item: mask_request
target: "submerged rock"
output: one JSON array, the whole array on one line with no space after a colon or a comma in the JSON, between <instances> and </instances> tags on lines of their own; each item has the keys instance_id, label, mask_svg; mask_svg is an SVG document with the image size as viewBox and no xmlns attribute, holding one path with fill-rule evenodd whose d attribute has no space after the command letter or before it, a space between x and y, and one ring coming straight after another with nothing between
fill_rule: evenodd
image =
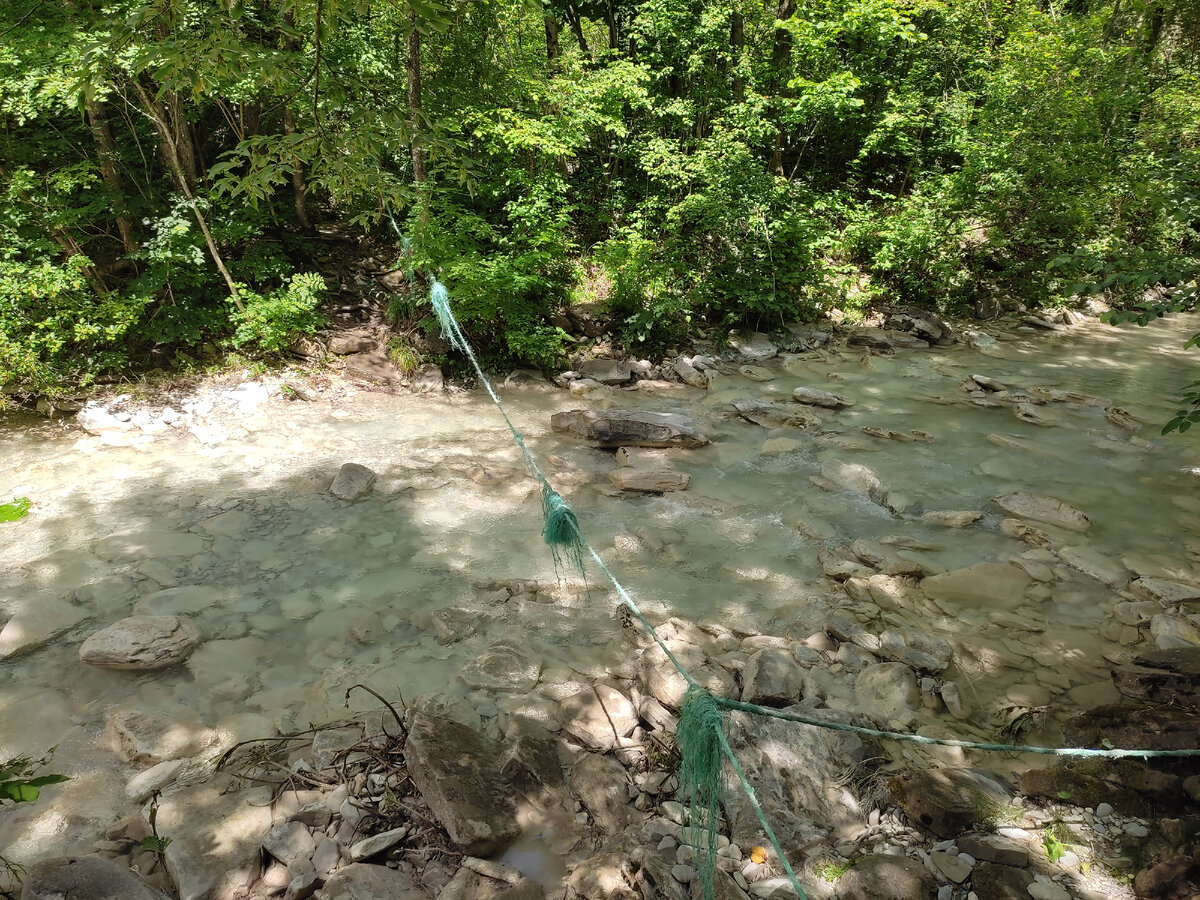
<instances>
[{"instance_id":1,"label":"submerged rock","mask_svg":"<svg viewBox=\"0 0 1200 900\"><path fill-rule=\"evenodd\" d=\"M101 668L128 670L153 670L173 665L185 657L200 639L199 631L188 618L177 616L133 616L121 620L88 637L79 648L79 658L84 663Z\"/></svg>"},{"instance_id":2,"label":"submerged rock","mask_svg":"<svg viewBox=\"0 0 1200 900\"><path fill-rule=\"evenodd\" d=\"M820 418L810 412L752 398L741 398L731 401L731 405L741 418L766 428L786 427L807 428L822 424Z\"/></svg>"},{"instance_id":3,"label":"submerged rock","mask_svg":"<svg viewBox=\"0 0 1200 900\"><path fill-rule=\"evenodd\" d=\"M792 394L793 400L799 403L832 409L842 409L853 405L852 402L834 393L814 388L804 387L797 387Z\"/></svg>"},{"instance_id":4,"label":"submerged rock","mask_svg":"<svg viewBox=\"0 0 1200 900\"><path fill-rule=\"evenodd\" d=\"M1017 491L995 498L993 502L1012 515L1053 525L1073 531L1085 531L1092 525L1089 517L1079 510L1056 498L1038 495L1023 491Z\"/></svg>"},{"instance_id":5,"label":"submerged rock","mask_svg":"<svg viewBox=\"0 0 1200 900\"><path fill-rule=\"evenodd\" d=\"M692 477L688 474L665 469L643 469L623 467L610 472L609 476L615 486L622 491L646 493L660 493L687 490Z\"/></svg>"},{"instance_id":6,"label":"submerged rock","mask_svg":"<svg viewBox=\"0 0 1200 900\"><path fill-rule=\"evenodd\" d=\"M602 447L637 446L648 447L698 447L709 443L708 438L700 433L694 420L684 414L625 410L597 410L577 409L554 414L551 420L552 429L557 433L570 433L593 442Z\"/></svg>"}]
</instances>

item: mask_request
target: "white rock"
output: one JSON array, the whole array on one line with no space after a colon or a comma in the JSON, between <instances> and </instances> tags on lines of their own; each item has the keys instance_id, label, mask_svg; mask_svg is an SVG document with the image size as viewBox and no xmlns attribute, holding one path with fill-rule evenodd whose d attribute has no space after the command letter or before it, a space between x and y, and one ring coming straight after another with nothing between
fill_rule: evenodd
<instances>
[{"instance_id":1,"label":"white rock","mask_svg":"<svg viewBox=\"0 0 1200 900\"><path fill-rule=\"evenodd\" d=\"M190 652L200 638L199 630L186 618L178 616L133 616L121 620L92 635L81 644L78 653L81 661L94 667L125 670L148 670L164 668L176 664Z\"/></svg>"},{"instance_id":2,"label":"white rock","mask_svg":"<svg viewBox=\"0 0 1200 900\"><path fill-rule=\"evenodd\" d=\"M994 502L1003 509L1013 515L1046 523L1074 531L1085 531L1090 527L1091 521L1083 512L1056 498L1037 495L1023 491L1017 491L995 498Z\"/></svg>"},{"instance_id":3,"label":"white rock","mask_svg":"<svg viewBox=\"0 0 1200 900\"><path fill-rule=\"evenodd\" d=\"M580 691L562 700L559 706L558 717L561 726L594 750L605 752L621 745L622 739L630 735L639 722L639 716L633 704L624 694L608 685L598 684Z\"/></svg>"}]
</instances>

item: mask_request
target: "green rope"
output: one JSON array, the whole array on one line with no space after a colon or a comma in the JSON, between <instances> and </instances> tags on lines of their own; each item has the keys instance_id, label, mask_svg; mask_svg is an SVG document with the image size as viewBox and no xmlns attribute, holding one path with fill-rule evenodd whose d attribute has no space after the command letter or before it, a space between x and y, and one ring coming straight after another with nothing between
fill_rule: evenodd
<instances>
[{"instance_id":1,"label":"green rope","mask_svg":"<svg viewBox=\"0 0 1200 900\"><path fill-rule=\"evenodd\" d=\"M630 610L689 686L676 736L683 759L680 775L681 789L691 805L693 827L701 820L708 833L707 855L700 872L704 900L712 900L714 893L715 840L720 798L720 754L728 760L765 833L800 900L807 898L724 732L721 708L737 710L831 730L850 732L879 738L986 751L1023 752L1073 757L1200 757L1200 749L1158 751L1128 749L1052 748L934 738L921 735L880 730L815 719L753 704L717 697L702 689L665 643L641 610L579 528L577 517L539 469L521 434L512 423L453 315L445 286L435 280L431 288L431 302L446 338L467 357L512 434L527 465L543 489L544 538L550 546L557 570L563 558L582 571L585 550L611 583L623 604Z\"/></svg>"},{"instance_id":2,"label":"green rope","mask_svg":"<svg viewBox=\"0 0 1200 900\"><path fill-rule=\"evenodd\" d=\"M675 739L681 753L681 762L678 773L679 789L689 808L688 823L694 834L698 831L704 840L704 852L699 869L703 898L714 897L714 878L717 830L722 783L721 769L723 760L720 737L723 733L723 716L709 692L694 686L689 688L684 701Z\"/></svg>"}]
</instances>

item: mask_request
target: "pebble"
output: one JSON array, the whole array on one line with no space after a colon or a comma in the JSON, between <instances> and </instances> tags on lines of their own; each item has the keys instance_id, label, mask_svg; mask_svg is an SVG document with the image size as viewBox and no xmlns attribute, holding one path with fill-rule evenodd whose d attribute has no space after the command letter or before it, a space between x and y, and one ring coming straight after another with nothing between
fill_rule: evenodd
<instances>
[{"instance_id":1,"label":"pebble","mask_svg":"<svg viewBox=\"0 0 1200 900\"><path fill-rule=\"evenodd\" d=\"M1136 838L1146 838L1150 832L1146 826L1136 822L1130 822L1124 825L1124 831L1126 834Z\"/></svg>"},{"instance_id":2,"label":"pebble","mask_svg":"<svg viewBox=\"0 0 1200 900\"><path fill-rule=\"evenodd\" d=\"M1106 802L1102 802L1095 807L1095 815L1102 820L1112 816L1114 811L1112 806Z\"/></svg>"}]
</instances>

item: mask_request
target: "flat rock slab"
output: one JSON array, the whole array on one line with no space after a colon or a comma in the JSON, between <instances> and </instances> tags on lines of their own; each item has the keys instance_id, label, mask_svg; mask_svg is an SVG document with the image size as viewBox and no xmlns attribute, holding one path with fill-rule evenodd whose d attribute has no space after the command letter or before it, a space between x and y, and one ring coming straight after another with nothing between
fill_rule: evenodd
<instances>
[{"instance_id":1,"label":"flat rock slab","mask_svg":"<svg viewBox=\"0 0 1200 900\"><path fill-rule=\"evenodd\" d=\"M615 486L622 491L646 493L660 493L687 490L690 485L691 475L665 469L640 469L628 467L623 467L610 472L609 476Z\"/></svg>"},{"instance_id":2,"label":"flat rock slab","mask_svg":"<svg viewBox=\"0 0 1200 900\"><path fill-rule=\"evenodd\" d=\"M79 657L82 662L95 667L124 670L150 670L164 668L175 664L187 656L200 638L199 630L189 619L178 616L133 616L121 620L88 637L79 648Z\"/></svg>"},{"instance_id":3,"label":"flat rock slab","mask_svg":"<svg viewBox=\"0 0 1200 900\"><path fill-rule=\"evenodd\" d=\"M766 335L756 332L739 332L735 331L729 333L728 338L729 345L743 357L752 361L764 361L775 357L778 353L778 348Z\"/></svg>"},{"instance_id":4,"label":"flat rock slab","mask_svg":"<svg viewBox=\"0 0 1200 900\"><path fill-rule=\"evenodd\" d=\"M1154 599L1173 604L1200 600L1200 586L1193 584L1168 579L1149 577L1142 577L1132 582L1131 587L1143 595Z\"/></svg>"},{"instance_id":5,"label":"flat rock slab","mask_svg":"<svg viewBox=\"0 0 1200 900\"><path fill-rule=\"evenodd\" d=\"M1056 498L1037 495L1023 491L1017 491L995 498L993 502L1012 515L1053 525L1069 530L1083 532L1091 526L1091 520L1086 514Z\"/></svg>"},{"instance_id":6,"label":"flat rock slab","mask_svg":"<svg viewBox=\"0 0 1200 900\"><path fill-rule=\"evenodd\" d=\"M466 725L444 718L419 713L414 716L405 745L405 758L413 783L454 842L469 855L487 856L503 848L519 834L514 787L499 771L499 750Z\"/></svg>"},{"instance_id":7,"label":"flat rock slab","mask_svg":"<svg viewBox=\"0 0 1200 900\"><path fill-rule=\"evenodd\" d=\"M357 499L367 493L373 485L376 479L375 473L367 467L356 463L346 463L341 466L337 475L329 488L330 493L339 499L350 501Z\"/></svg>"},{"instance_id":8,"label":"flat rock slab","mask_svg":"<svg viewBox=\"0 0 1200 900\"><path fill-rule=\"evenodd\" d=\"M834 393L814 388L804 387L797 387L792 394L792 399L798 403L832 409L840 409L852 406L852 402Z\"/></svg>"},{"instance_id":9,"label":"flat rock slab","mask_svg":"<svg viewBox=\"0 0 1200 900\"><path fill-rule=\"evenodd\" d=\"M12 658L33 651L73 628L88 616L87 610L47 595L33 594L26 597L22 606L0 629L0 660Z\"/></svg>"},{"instance_id":10,"label":"flat rock slab","mask_svg":"<svg viewBox=\"0 0 1200 900\"><path fill-rule=\"evenodd\" d=\"M166 900L166 895L146 883L138 874L110 859L87 856L69 856L42 861L30 867L21 896L22 900L137 900Z\"/></svg>"},{"instance_id":11,"label":"flat rock slab","mask_svg":"<svg viewBox=\"0 0 1200 900\"><path fill-rule=\"evenodd\" d=\"M577 409L554 414L551 420L552 429L556 432L573 434L604 447L636 446L647 447L698 447L709 443L709 439L699 431L695 422L691 417L682 414L627 410L597 410Z\"/></svg>"},{"instance_id":12,"label":"flat rock slab","mask_svg":"<svg viewBox=\"0 0 1200 900\"><path fill-rule=\"evenodd\" d=\"M739 398L730 402L734 410L743 419L766 428L786 427L807 428L822 424L822 420L814 414L806 410L751 398Z\"/></svg>"},{"instance_id":13,"label":"flat rock slab","mask_svg":"<svg viewBox=\"0 0 1200 900\"><path fill-rule=\"evenodd\" d=\"M629 382L632 377L632 367L628 361L607 359L596 359L583 362L578 368L579 374L603 384L623 384Z\"/></svg>"},{"instance_id":14,"label":"flat rock slab","mask_svg":"<svg viewBox=\"0 0 1200 900\"><path fill-rule=\"evenodd\" d=\"M1025 592L1032 583L1030 576L1020 568L1006 563L980 563L975 565L926 578L921 583L922 590L931 599L990 609L1015 607L1025 602Z\"/></svg>"}]
</instances>

